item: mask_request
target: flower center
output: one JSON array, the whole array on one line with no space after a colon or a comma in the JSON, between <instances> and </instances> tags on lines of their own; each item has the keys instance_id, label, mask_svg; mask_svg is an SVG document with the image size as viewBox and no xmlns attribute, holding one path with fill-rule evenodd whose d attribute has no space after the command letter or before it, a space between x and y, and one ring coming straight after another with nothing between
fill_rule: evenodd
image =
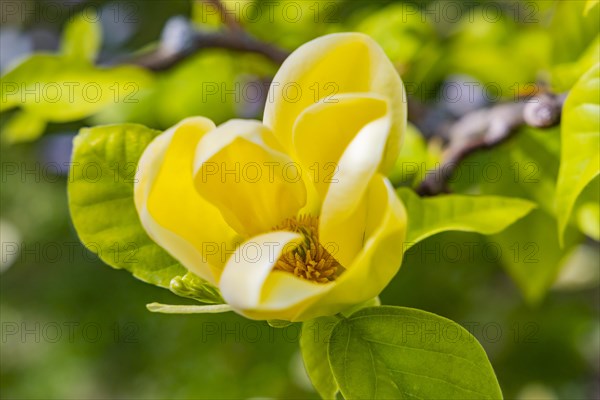
<instances>
[{"instance_id":1,"label":"flower center","mask_svg":"<svg viewBox=\"0 0 600 400\"><path fill-rule=\"evenodd\" d=\"M318 283L327 283L336 279L345 269L339 263L321 244L318 237L318 217L314 217L307 215L301 215L303 216L288 218L272 230L284 230L299 233L304 236L304 240L296 248L281 255L274 268L278 270L289 272L301 278Z\"/></svg>"}]
</instances>

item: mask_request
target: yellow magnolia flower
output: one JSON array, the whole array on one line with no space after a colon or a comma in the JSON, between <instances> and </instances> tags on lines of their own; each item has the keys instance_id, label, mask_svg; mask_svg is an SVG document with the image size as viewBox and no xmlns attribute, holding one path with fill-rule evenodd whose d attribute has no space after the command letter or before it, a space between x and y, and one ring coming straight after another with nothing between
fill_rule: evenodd
<instances>
[{"instance_id":1,"label":"yellow magnolia flower","mask_svg":"<svg viewBox=\"0 0 600 400\"><path fill-rule=\"evenodd\" d=\"M405 209L384 174L394 164L407 119L403 85L396 71L379 46L367 36L354 33L325 35L302 46L285 61L276 75L269 91L263 122L235 119L216 127L210 120L200 117L186 119L157 137L146 149L140 161L135 188L135 202L142 223L148 234L192 272L219 287L225 300L236 311L250 318L300 321L336 313L377 296L393 277L400 266L406 225Z\"/></svg>"}]
</instances>

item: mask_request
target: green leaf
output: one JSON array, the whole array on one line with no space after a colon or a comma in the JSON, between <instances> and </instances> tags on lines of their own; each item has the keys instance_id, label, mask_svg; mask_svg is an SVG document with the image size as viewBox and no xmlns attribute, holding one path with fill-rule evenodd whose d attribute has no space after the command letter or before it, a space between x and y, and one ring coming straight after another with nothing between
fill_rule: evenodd
<instances>
[{"instance_id":1,"label":"green leaf","mask_svg":"<svg viewBox=\"0 0 600 400\"><path fill-rule=\"evenodd\" d=\"M238 14L237 18L249 33L259 38L289 50L295 49L304 43L338 28L337 17L323 8L319 18L315 18L314 2L300 1L292 3L297 11L292 23L286 12L287 7L290 3L286 1L276 1L271 3L270 10L271 16L267 18L258 18L250 13L244 11L243 7L236 7L234 3L229 2L227 13L231 15Z\"/></svg>"},{"instance_id":2,"label":"green leaf","mask_svg":"<svg viewBox=\"0 0 600 400\"><path fill-rule=\"evenodd\" d=\"M378 296L371 299L353 306L346 310L342 312L341 313L342 316L347 317L364 308L381 306L381 301L379 297Z\"/></svg>"},{"instance_id":3,"label":"green leaf","mask_svg":"<svg viewBox=\"0 0 600 400\"><path fill-rule=\"evenodd\" d=\"M435 42L437 38L435 29L430 20L423 17L420 11L414 4L392 4L367 14L361 19L355 30L368 34L379 43L390 59L398 65L405 66L422 54L423 48ZM400 42L403 46L397 46Z\"/></svg>"},{"instance_id":4,"label":"green leaf","mask_svg":"<svg viewBox=\"0 0 600 400\"><path fill-rule=\"evenodd\" d=\"M335 325L339 322L339 318L331 316L329 317L320 317L303 323L300 341L300 346L305 368L316 390L323 399L335 399L336 395L339 390L338 386L333 376L328 359L328 346L331 334Z\"/></svg>"},{"instance_id":5,"label":"green leaf","mask_svg":"<svg viewBox=\"0 0 600 400\"><path fill-rule=\"evenodd\" d=\"M151 240L141 225L133 200L133 187L138 161L144 149L160 132L135 124L122 124L82 129L75 139L68 188L69 205L73 223L82 242L105 262L113 267L126 269L139 279L158 286L169 288L173 277L186 275L187 270L160 247Z\"/></svg>"},{"instance_id":6,"label":"green leaf","mask_svg":"<svg viewBox=\"0 0 600 400\"><path fill-rule=\"evenodd\" d=\"M234 55L222 50L206 50L195 55L166 73L162 78L157 88L158 93L154 96L154 106L157 120L161 126L170 126L191 115L203 115L218 123L223 122L235 116L235 107L240 105L244 98L236 93L236 67ZM225 94L227 90L229 94Z\"/></svg>"},{"instance_id":7,"label":"green leaf","mask_svg":"<svg viewBox=\"0 0 600 400\"><path fill-rule=\"evenodd\" d=\"M17 106L50 122L66 122L85 118L113 104L126 104L139 102L140 93L154 81L152 75L144 69L133 66L123 66L112 68L97 68L90 64L73 62L68 57L44 54L34 54L16 66L2 77L0 112Z\"/></svg>"},{"instance_id":8,"label":"green leaf","mask_svg":"<svg viewBox=\"0 0 600 400\"><path fill-rule=\"evenodd\" d=\"M484 234L498 233L516 221L529 213L536 206L532 202L520 199L491 196L445 195L432 198L420 198L412 190L401 188L396 191L403 201L408 213L408 227L405 250L428 237L441 232L454 230L455 231L476 232Z\"/></svg>"},{"instance_id":9,"label":"green leaf","mask_svg":"<svg viewBox=\"0 0 600 400\"><path fill-rule=\"evenodd\" d=\"M32 141L40 137L43 134L48 122L34 114L18 110L2 128L2 139L8 143L12 144L15 143Z\"/></svg>"},{"instance_id":10,"label":"green leaf","mask_svg":"<svg viewBox=\"0 0 600 400\"><path fill-rule=\"evenodd\" d=\"M600 205L597 203L593 203L589 202L580 206L577 215L577 219L578 225L580 230L589 237L597 241L600 241Z\"/></svg>"},{"instance_id":11,"label":"green leaf","mask_svg":"<svg viewBox=\"0 0 600 400\"><path fill-rule=\"evenodd\" d=\"M566 100L564 105L561 126L561 138L562 142L560 166L556 192L556 207L559 229L559 238L562 243L565 228L568 222L574 205L579 195L590 182L595 177L600 173L600 154L598 150L600 146L600 63L591 68L575 85Z\"/></svg>"},{"instance_id":12,"label":"green leaf","mask_svg":"<svg viewBox=\"0 0 600 400\"><path fill-rule=\"evenodd\" d=\"M553 47L552 53L554 61L558 64L577 60L598 34L599 29L600 11L600 7L586 7L585 1L558 1L554 3L555 7L553 17L546 31L550 33Z\"/></svg>"},{"instance_id":13,"label":"green leaf","mask_svg":"<svg viewBox=\"0 0 600 400\"><path fill-rule=\"evenodd\" d=\"M600 3L600 0L587 0L585 5L584 14L585 15L586 15L596 6Z\"/></svg>"},{"instance_id":14,"label":"green leaf","mask_svg":"<svg viewBox=\"0 0 600 400\"><path fill-rule=\"evenodd\" d=\"M95 61L101 45L102 31L95 11L91 9L86 9L70 21L66 26L63 35L61 46L61 51L63 55L76 61L82 61L92 63Z\"/></svg>"},{"instance_id":15,"label":"green leaf","mask_svg":"<svg viewBox=\"0 0 600 400\"><path fill-rule=\"evenodd\" d=\"M399 69L405 82L410 82L416 86L426 78L435 81L437 77L431 75L441 72L440 63L444 58L444 51L431 20L425 18L415 4L405 3L400 4L396 3L377 8L357 19L359 23L353 30L367 34L377 41L390 59Z\"/></svg>"},{"instance_id":16,"label":"green leaf","mask_svg":"<svg viewBox=\"0 0 600 400\"><path fill-rule=\"evenodd\" d=\"M232 309L229 305L225 304L208 305L204 306L192 305L168 305L154 302L146 305L147 309L152 312L170 314L192 314L215 313L220 313L232 311Z\"/></svg>"},{"instance_id":17,"label":"green leaf","mask_svg":"<svg viewBox=\"0 0 600 400\"><path fill-rule=\"evenodd\" d=\"M557 65L551 69L551 81L553 91L559 93L570 90L582 75L600 61L600 33L576 61Z\"/></svg>"},{"instance_id":18,"label":"green leaf","mask_svg":"<svg viewBox=\"0 0 600 400\"><path fill-rule=\"evenodd\" d=\"M334 327L328 349L332 371L343 396L350 399L400 399L404 398L439 399L502 399L502 394L492 367L482 347L473 336L458 324L442 317L420 310L398 307L383 306L362 309L347 319L341 321Z\"/></svg>"},{"instance_id":19,"label":"green leaf","mask_svg":"<svg viewBox=\"0 0 600 400\"><path fill-rule=\"evenodd\" d=\"M520 29L512 18L500 18L492 23L486 18L485 13L477 12L468 18L465 14L454 30L452 40L445 45L447 53L445 60L440 61L447 63L446 73L466 74L485 84L492 83L499 95L512 102L520 90L530 90L534 87L528 84L535 82L536 74L546 66L551 56L552 41L548 33L529 22L529 29Z\"/></svg>"},{"instance_id":20,"label":"green leaf","mask_svg":"<svg viewBox=\"0 0 600 400\"><path fill-rule=\"evenodd\" d=\"M302 328L302 334L300 340L300 345L306 371L317 391L324 399L334 399L339 389L332 374L328 359L328 350L327 348L332 331L334 327L341 318L337 316L329 316L327 317L320 317L303 323ZM358 304L341 313L343 317L348 317L359 310L368 307L374 307L382 305L378 296L363 303Z\"/></svg>"},{"instance_id":21,"label":"green leaf","mask_svg":"<svg viewBox=\"0 0 600 400\"><path fill-rule=\"evenodd\" d=\"M483 195L505 196L513 198L517 197L536 202L538 206L553 216L555 208L554 200L560 153L560 132L558 127L543 130L531 128L521 128L509 140L489 151L477 152L465 159L451 179L450 184L451 190L456 193L477 193Z\"/></svg>"},{"instance_id":22,"label":"green leaf","mask_svg":"<svg viewBox=\"0 0 600 400\"><path fill-rule=\"evenodd\" d=\"M542 209L536 209L519 221L498 234L489 237L490 257L499 256L503 266L519 288L527 302L532 305L537 305L543 298L547 291L554 283L564 265L563 260L571 246L580 240L580 235L573 229L569 229L565 248L561 249L556 232L556 222L554 218Z\"/></svg>"},{"instance_id":23,"label":"green leaf","mask_svg":"<svg viewBox=\"0 0 600 400\"><path fill-rule=\"evenodd\" d=\"M177 276L172 279L169 286L171 291L179 296L193 299L204 303L221 304L225 303L218 289L203 279L193 274L188 272L183 277Z\"/></svg>"},{"instance_id":24,"label":"green leaf","mask_svg":"<svg viewBox=\"0 0 600 400\"><path fill-rule=\"evenodd\" d=\"M574 229L569 229L565 248L561 249L559 244L555 208L556 183L560 156L560 128L542 129L522 128L508 141L489 151L479 152L467 158L462 165L466 166L451 187L453 191L465 193L479 193L485 195L517 197L536 202L539 207L500 233L488 237L487 252L489 258L498 259L519 288L527 302L532 305L539 303L563 267L563 259L568 254L567 248L582 238Z\"/></svg>"}]
</instances>

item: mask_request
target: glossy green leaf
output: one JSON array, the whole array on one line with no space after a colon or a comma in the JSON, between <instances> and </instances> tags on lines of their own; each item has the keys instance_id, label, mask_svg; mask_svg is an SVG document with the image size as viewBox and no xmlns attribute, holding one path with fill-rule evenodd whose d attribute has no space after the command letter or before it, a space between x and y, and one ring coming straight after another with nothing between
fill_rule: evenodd
<instances>
[{"instance_id":1,"label":"glossy green leaf","mask_svg":"<svg viewBox=\"0 0 600 400\"><path fill-rule=\"evenodd\" d=\"M113 267L126 269L139 279L149 283L168 288L173 277L186 275L187 270L165 251L151 240L142 227L133 201L133 187L138 161L144 149L160 132L135 124L124 124L83 129L75 139L68 187L69 205L73 223L82 242L105 262Z\"/></svg>"},{"instance_id":2,"label":"glossy green leaf","mask_svg":"<svg viewBox=\"0 0 600 400\"><path fill-rule=\"evenodd\" d=\"M492 367L482 347L473 336L458 324L442 317L420 310L398 307L383 306L362 309L336 325L333 330L328 349L331 366L335 379L344 397L350 399L410 399L414 398L429 399L502 399L502 394Z\"/></svg>"},{"instance_id":3,"label":"glossy green leaf","mask_svg":"<svg viewBox=\"0 0 600 400\"><path fill-rule=\"evenodd\" d=\"M2 77L0 112L17 106L51 122L65 122L81 119L93 114L112 104L126 104L138 102L140 92L151 84L153 77L149 72L138 67L130 66L123 66L111 68L97 68L90 64L74 62L67 57L44 54L35 54L16 66Z\"/></svg>"},{"instance_id":4,"label":"glossy green leaf","mask_svg":"<svg viewBox=\"0 0 600 400\"><path fill-rule=\"evenodd\" d=\"M535 204L529 201L520 199L491 196L444 195L433 198L421 198L409 189L401 188L397 192L403 201L408 214L408 227L405 250L428 237L444 231L455 231L476 232L484 234L491 234L499 232L526 215L534 208Z\"/></svg>"},{"instance_id":5,"label":"glossy green leaf","mask_svg":"<svg viewBox=\"0 0 600 400\"><path fill-rule=\"evenodd\" d=\"M339 321L338 317L330 316L332 317L320 317L303 323L302 328L302 333L300 339L300 346L305 368L316 390L323 399L334 399L339 390L338 386L332 373L328 358L328 348L330 337L334 327Z\"/></svg>"},{"instance_id":6,"label":"glossy green leaf","mask_svg":"<svg viewBox=\"0 0 600 400\"><path fill-rule=\"evenodd\" d=\"M21 111L17 111L3 127L2 130L2 140L8 143L14 143L32 141L38 138L43 134L47 124L46 120L34 114Z\"/></svg>"},{"instance_id":7,"label":"glossy green leaf","mask_svg":"<svg viewBox=\"0 0 600 400\"><path fill-rule=\"evenodd\" d=\"M315 388L323 399L334 399L339 390L331 371L328 358L328 345L333 328L339 321L341 317L335 316L330 316L326 317L320 317L303 323L302 328L302 334L300 340L300 345L305 367L306 370ZM381 306L380 298L376 297L370 300L352 307L340 314L346 317L348 317L362 308Z\"/></svg>"},{"instance_id":8,"label":"glossy green leaf","mask_svg":"<svg viewBox=\"0 0 600 400\"><path fill-rule=\"evenodd\" d=\"M597 64L583 76L576 84L565 101L561 125L561 137L562 143L560 167L556 191L556 208L559 227L559 236L562 244L562 238L574 205L579 195L584 189L600 172L600 100L600 64Z\"/></svg>"},{"instance_id":9,"label":"glossy green leaf","mask_svg":"<svg viewBox=\"0 0 600 400\"><path fill-rule=\"evenodd\" d=\"M61 46L61 51L63 55L76 61L83 61L93 63L96 58L100 48L102 36L101 26L96 12L90 9L86 9L69 21L64 30Z\"/></svg>"}]
</instances>

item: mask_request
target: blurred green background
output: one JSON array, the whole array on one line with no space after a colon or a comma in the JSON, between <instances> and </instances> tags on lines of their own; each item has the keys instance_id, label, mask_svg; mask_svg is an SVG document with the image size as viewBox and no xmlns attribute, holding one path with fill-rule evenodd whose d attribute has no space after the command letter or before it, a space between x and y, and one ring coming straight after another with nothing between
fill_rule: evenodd
<instances>
[{"instance_id":1,"label":"blurred green background","mask_svg":"<svg viewBox=\"0 0 600 400\"><path fill-rule=\"evenodd\" d=\"M65 165L69 159L71 138L80 127L101 123L138 122L161 130L190 115L205 115L219 122L236 116L261 118L261 101L204 95L207 83L225 84L269 81L278 66L261 55L206 48L166 71L133 70L130 75L66 60L63 79L97 80L105 73L107 82L138 82L137 103L118 101L92 105L61 104L52 113L24 102L18 110L3 109L0 118L2 129L0 318L2 325L0 384L2 399L165 398L317 398L303 369L297 342L299 324L281 330L231 314L175 316L148 313L145 304L155 301L177 305L185 301L169 292L138 281L125 272L111 269L80 245L71 225L67 207ZM600 304L597 224L598 178L578 202L579 219L571 224L567 248L560 250L556 236L556 221L546 195L554 187L559 159L559 129L544 132L528 129L493 151L472 156L475 178L456 177L452 186L456 192L510 195L537 201L541 208L503 233L491 237L462 233L443 233L420 243L407 253L401 270L381 296L382 303L423 309L460 322L480 340L489 355L507 399L600 399ZM545 85L560 93L568 89L590 62L598 58L598 6L586 11L584 1L409 1L275 1L274 18L252 14L251 0L225 3L247 31L260 39L288 50L322 34L338 31L368 32L383 46L407 84L411 122L415 125L401 156L420 165L436 158L436 140L425 143L424 138L436 137L436 126L495 101L508 101ZM32 52L58 52L64 27L79 12L93 6L103 33L96 65L107 66L125 62L177 39L186 26L209 33L224 29L199 1L56 2L2 1L0 10L1 74L29 82L51 82L57 72L40 63L25 71L14 64ZM477 81L481 88L472 99L454 102L439 94L445 84ZM485 164L493 162L501 166L503 179L492 182L480 178ZM413 185L415 177L395 171L395 185ZM528 174L527 165L535 168L533 181L515 175L514 162ZM82 75L69 76L69 67Z\"/></svg>"}]
</instances>

